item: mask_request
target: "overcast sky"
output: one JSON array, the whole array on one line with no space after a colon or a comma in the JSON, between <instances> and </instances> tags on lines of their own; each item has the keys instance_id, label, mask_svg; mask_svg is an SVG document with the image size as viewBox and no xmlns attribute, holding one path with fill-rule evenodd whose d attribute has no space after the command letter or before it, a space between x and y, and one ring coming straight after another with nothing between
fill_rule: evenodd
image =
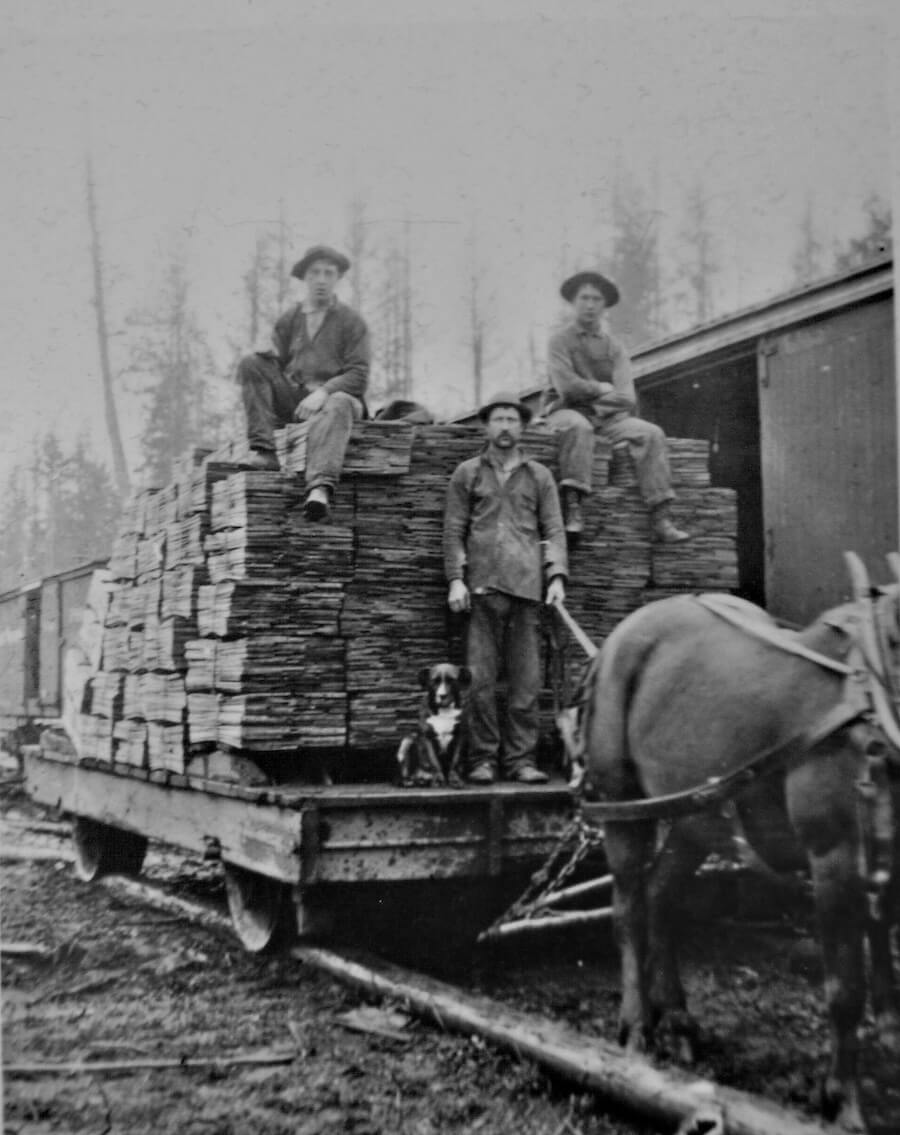
<instances>
[{"instance_id":1,"label":"overcast sky","mask_svg":"<svg viewBox=\"0 0 900 1135\"><path fill-rule=\"evenodd\" d=\"M85 428L105 454L83 185L84 153L93 152L115 330L133 309L153 303L177 242L186 245L195 313L223 359L240 310L237 295L257 230L276 219L281 199L299 252L313 241L344 242L348 198L362 195L375 232L406 214L412 218L416 323L415 394L445 414L469 405L465 335L465 233L475 215L489 286L498 293L491 385L516 380L531 332L541 347L557 310L560 267L582 265L602 242L610 178L617 160L656 192L664 240L674 240L685 192L699 175L710 195L721 253L720 310L739 308L785 288L801 216L809 195L825 242L845 240L862 226L862 202L872 191L890 199L886 32L889 0L649 0L570 2L385 0L367 3L265 0L0 0L3 179L0 188L3 344L2 466L26 457L33 432L52 427L68 437ZM133 459L140 408L123 392L123 410Z\"/></svg>"}]
</instances>

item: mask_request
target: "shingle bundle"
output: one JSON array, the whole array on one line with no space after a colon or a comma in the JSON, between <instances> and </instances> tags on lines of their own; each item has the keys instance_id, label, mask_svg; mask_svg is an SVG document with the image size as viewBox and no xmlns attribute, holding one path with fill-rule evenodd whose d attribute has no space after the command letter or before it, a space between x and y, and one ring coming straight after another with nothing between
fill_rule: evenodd
<instances>
[{"instance_id":1,"label":"shingle bundle","mask_svg":"<svg viewBox=\"0 0 900 1135\"><path fill-rule=\"evenodd\" d=\"M333 775L340 776L341 754L353 755L354 768L395 748L402 735L415 727L420 698L419 670L441 660L461 661L463 621L447 611L441 542L447 481L458 464L480 452L483 433L472 427L370 422L356 425L328 524L313 524L302 517L307 424L291 425L276 436L284 473L235 470L242 444L185 459L172 486L135 497L117 540L102 604L101 671L92 677L90 714L80 715L83 754L103 753L128 766L183 771L190 751L218 746L282 760L292 776L328 752ZM736 587L735 494L708 486L708 446L703 442L671 440L669 456L678 497L672 517L695 534L689 544L652 545L649 521L627 453L597 444L594 469L595 492L584 501L585 529L572 555L567 605L588 635L599 642L621 618L650 598L686 590ZM524 441L529 453L556 471L556 438L532 429ZM550 673L542 703L543 729L551 728ZM581 661L569 648L563 670L574 681Z\"/></svg>"}]
</instances>

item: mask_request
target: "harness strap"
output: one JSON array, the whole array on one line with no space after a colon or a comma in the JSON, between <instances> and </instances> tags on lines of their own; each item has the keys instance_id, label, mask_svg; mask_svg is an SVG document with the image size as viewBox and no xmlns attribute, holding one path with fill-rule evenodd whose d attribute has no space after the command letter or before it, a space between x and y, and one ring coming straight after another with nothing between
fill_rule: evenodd
<instances>
[{"instance_id":1,"label":"harness strap","mask_svg":"<svg viewBox=\"0 0 900 1135\"><path fill-rule=\"evenodd\" d=\"M556 600L552 605L587 656L591 659L595 658L599 652L598 648L570 614L561 600Z\"/></svg>"},{"instance_id":2,"label":"harness strap","mask_svg":"<svg viewBox=\"0 0 900 1135\"><path fill-rule=\"evenodd\" d=\"M869 709L863 690L861 698L854 696L839 703L823 717L815 728L794 735L770 747L723 776L710 778L704 784L672 794L624 801L585 801L581 807L586 820L593 823L648 820L673 819L712 808L771 771L790 756L791 750L798 747L805 752L839 729L857 719Z\"/></svg>"},{"instance_id":3,"label":"harness strap","mask_svg":"<svg viewBox=\"0 0 900 1135\"><path fill-rule=\"evenodd\" d=\"M781 650L804 658L824 668L846 676L853 672L850 666L811 649L791 638L778 628L768 623L752 620L746 617L741 610L719 600L718 595L706 594L693 597L696 602L712 613L748 634L770 644Z\"/></svg>"}]
</instances>

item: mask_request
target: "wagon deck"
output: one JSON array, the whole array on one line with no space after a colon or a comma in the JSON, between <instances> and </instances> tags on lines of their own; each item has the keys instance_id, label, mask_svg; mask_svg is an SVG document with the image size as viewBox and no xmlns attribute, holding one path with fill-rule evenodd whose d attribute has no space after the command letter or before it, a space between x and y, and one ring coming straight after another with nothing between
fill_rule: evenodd
<instances>
[{"instance_id":1,"label":"wagon deck","mask_svg":"<svg viewBox=\"0 0 900 1135\"><path fill-rule=\"evenodd\" d=\"M347 784L328 786L242 786L199 777L73 762L33 745L25 753L26 786L34 801L74 816L78 873L87 880L115 870L135 874L143 856L143 840L152 838L223 862L230 875L229 900L239 936L251 950L266 947L275 940L281 907L288 902L300 933L316 933L326 928L331 884L493 879L531 869L548 856L572 815L572 796L563 782L530 788L512 784L459 790L397 789L388 784ZM249 930L245 926L248 902L262 907ZM142 848L135 858L136 840Z\"/></svg>"}]
</instances>

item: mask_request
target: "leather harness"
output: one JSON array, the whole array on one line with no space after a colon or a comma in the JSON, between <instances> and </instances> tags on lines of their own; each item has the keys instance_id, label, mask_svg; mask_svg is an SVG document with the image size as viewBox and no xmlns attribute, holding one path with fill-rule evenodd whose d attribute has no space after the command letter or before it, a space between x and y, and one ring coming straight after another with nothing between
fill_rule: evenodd
<instances>
[{"instance_id":1,"label":"leather harness","mask_svg":"<svg viewBox=\"0 0 900 1135\"><path fill-rule=\"evenodd\" d=\"M897 725L892 715L885 690L889 685L887 662L871 657L871 641L862 643L848 628L859 622L874 633L874 620L870 608L861 620L853 611L829 624L851 636L851 646L846 663L810 649L770 623L748 618L741 605L728 596L710 595L691 596L695 602L740 630L781 650L805 659L845 678L841 699L815 725L778 742L723 776L710 778L701 785L663 796L622 801L583 801L581 810L588 822L655 820L673 819L713 807L761 777L773 771L797 750L807 751L833 733L854 721L865 720L878 725L890 742ZM864 747L868 759L883 759L885 750L890 761L900 761L891 748L870 740Z\"/></svg>"}]
</instances>

